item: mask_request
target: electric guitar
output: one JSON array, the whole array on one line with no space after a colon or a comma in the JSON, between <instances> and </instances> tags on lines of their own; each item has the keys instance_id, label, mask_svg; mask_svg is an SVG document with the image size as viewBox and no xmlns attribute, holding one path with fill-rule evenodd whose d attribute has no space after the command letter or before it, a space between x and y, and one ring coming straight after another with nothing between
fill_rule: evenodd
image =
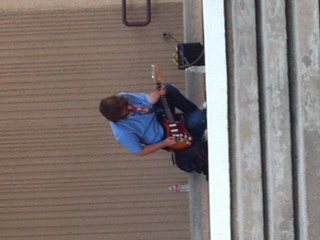
<instances>
[{"instance_id":1,"label":"electric guitar","mask_svg":"<svg viewBox=\"0 0 320 240\"><path fill-rule=\"evenodd\" d=\"M166 132L166 137L174 137L176 141L177 142L173 145L172 145L168 147L174 151L177 151L189 148L192 144L193 139L189 132L185 129L185 124L184 120L182 116L181 117L178 121L176 121L173 114L170 109L168 102L165 95L160 96L163 105L166 118L161 121L161 124L164 128ZM161 80L162 78L159 65L151 65L151 77L155 82L158 89L162 87Z\"/></svg>"}]
</instances>

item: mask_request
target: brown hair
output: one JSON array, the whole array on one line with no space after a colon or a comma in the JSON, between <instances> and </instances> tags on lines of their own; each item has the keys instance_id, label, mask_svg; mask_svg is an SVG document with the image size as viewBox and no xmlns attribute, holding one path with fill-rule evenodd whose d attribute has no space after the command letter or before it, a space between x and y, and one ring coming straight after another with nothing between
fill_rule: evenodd
<instances>
[{"instance_id":1,"label":"brown hair","mask_svg":"<svg viewBox=\"0 0 320 240\"><path fill-rule=\"evenodd\" d=\"M128 99L124 97L120 96L111 96L106 98L105 98L100 101L100 105L99 109L102 115L107 119L113 122L117 122L122 119L121 112L122 114L122 110L128 107Z\"/></svg>"}]
</instances>

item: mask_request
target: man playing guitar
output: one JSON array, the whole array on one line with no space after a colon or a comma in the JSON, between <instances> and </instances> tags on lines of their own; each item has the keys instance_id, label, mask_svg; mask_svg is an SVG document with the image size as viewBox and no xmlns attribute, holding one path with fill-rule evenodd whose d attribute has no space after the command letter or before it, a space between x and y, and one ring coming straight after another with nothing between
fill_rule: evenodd
<instances>
[{"instance_id":1,"label":"man playing guitar","mask_svg":"<svg viewBox=\"0 0 320 240\"><path fill-rule=\"evenodd\" d=\"M205 120L205 113L189 100L176 88L170 84L161 84L152 92L148 94L144 93L121 92L116 95L102 99L100 103L100 111L103 116L110 121L111 128L116 139L132 153L141 156L147 155L162 149L170 149L174 151L182 150L191 146L193 141L200 139L206 127ZM171 113L175 116L175 110L178 109L182 112L183 119L176 122L168 121L166 114L169 110L164 108L167 103ZM162 100L165 96L165 102Z\"/></svg>"}]
</instances>

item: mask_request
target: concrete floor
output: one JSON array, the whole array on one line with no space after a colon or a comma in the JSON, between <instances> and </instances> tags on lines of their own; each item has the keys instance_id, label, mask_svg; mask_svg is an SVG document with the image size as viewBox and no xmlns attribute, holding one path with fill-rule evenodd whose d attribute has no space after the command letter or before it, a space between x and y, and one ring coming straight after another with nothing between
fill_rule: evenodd
<instances>
[{"instance_id":1,"label":"concrete floor","mask_svg":"<svg viewBox=\"0 0 320 240\"><path fill-rule=\"evenodd\" d=\"M189 174L190 194L190 212L191 240L210 240L209 221L209 201L208 182L203 175L194 173ZM199 42L203 43L202 7L202 1L184 1L184 42ZM194 102L201 108L206 99L205 82L205 74L199 73L195 73L186 71L186 94L189 99Z\"/></svg>"}]
</instances>

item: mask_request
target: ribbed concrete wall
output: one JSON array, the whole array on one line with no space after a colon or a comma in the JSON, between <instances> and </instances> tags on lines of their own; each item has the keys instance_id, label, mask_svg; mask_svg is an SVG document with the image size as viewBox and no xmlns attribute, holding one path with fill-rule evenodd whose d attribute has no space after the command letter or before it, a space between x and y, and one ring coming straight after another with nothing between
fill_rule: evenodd
<instances>
[{"instance_id":1,"label":"ribbed concrete wall","mask_svg":"<svg viewBox=\"0 0 320 240\"><path fill-rule=\"evenodd\" d=\"M0 239L28 239L32 240L57 239L79 240L96 239L129 240L158 239L190 239L188 193L169 193L168 188L171 184L187 182L187 176L171 164L170 154L164 152L141 158L133 156L115 142L109 128L108 123L98 112L98 105L101 98L122 91L150 91L154 89L154 85L150 78L150 63L161 63L164 78L184 90L184 73L178 70L172 61L172 54L175 48L175 43L162 41L162 32L170 32L178 39L182 39L182 3L167 3L153 5L152 23L144 28L128 28L121 23L121 9L117 6L107 6L97 9L38 11L2 12L0 19L0 137Z\"/></svg>"},{"instance_id":2,"label":"ribbed concrete wall","mask_svg":"<svg viewBox=\"0 0 320 240\"><path fill-rule=\"evenodd\" d=\"M320 48L319 29L319 1L300 2L296 1L278 1L226 1L229 92L230 107L229 111L230 121L230 149L232 193L232 227L233 239L293 239L310 240L319 238L319 189L317 181L319 177L319 152L320 130L319 125L320 97L320 77L319 52Z\"/></svg>"},{"instance_id":3,"label":"ribbed concrete wall","mask_svg":"<svg viewBox=\"0 0 320 240\"><path fill-rule=\"evenodd\" d=\"M290 21L289 30L289 59L290 93L292 113L291 119L292 123L292 129L294 192L295 225L296 235L302 239L306 239L315 240L319 238L320 211L318 207L320 203L319 177L320 135L320 31L319 22L320 16L320 5L319 1L308 1L305 5L297 1L293 1L289 6Z\"/></svg>"}]
</instances>

